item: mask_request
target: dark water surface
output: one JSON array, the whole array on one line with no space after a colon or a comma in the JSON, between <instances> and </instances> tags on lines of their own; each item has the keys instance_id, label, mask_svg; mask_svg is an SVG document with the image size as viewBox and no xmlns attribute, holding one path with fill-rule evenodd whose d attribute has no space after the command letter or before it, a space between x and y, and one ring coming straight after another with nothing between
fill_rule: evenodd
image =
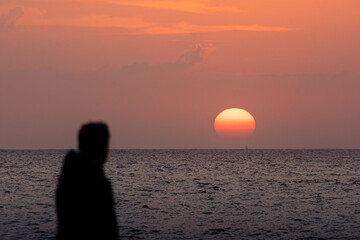
<instances>
[{"instance_id":1,"label":"dark water surface","mask_svg":"<svg viewBox=\"0 0 360 240\"><path fill-rule=\"evenodd\" d=\"M360 239L360 150L112 150L106 168L107 175L113 184L121 239ZM0 150L0 239L54 239L56 231L56 221L54 197L58 176L66 151L52 150L30 151L14 151Z\"/></svg>"}]
</instances>

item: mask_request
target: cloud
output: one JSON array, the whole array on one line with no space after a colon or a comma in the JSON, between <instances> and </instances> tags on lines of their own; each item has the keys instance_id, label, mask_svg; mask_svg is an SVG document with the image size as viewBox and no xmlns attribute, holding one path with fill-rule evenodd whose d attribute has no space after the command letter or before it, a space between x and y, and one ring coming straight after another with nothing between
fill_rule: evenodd
<instances>
[{"instance_id":1,"label":"cloud","mask_svg":"<svg viewBox=\"0 0 360 240\"><path fill-rule=\"evenodd\" d=\"M202 62L205 56L216 49L214 45L212 43L208 43L210 44L204 45L198 44L192 49L184 52L178 59L175 63L175 64L180 66L189 67L196 63L198 63Z\"/></svg>"},{"instance_id":2,"label":"cloud","mask_svg":"<svg viewBox=\"0 0 360 240\"><path fill-rule=\"evenodd\" d=\"M129 29L142 29L148 27L152 25L151 23L145 22L140 18L123 18L113 17L102 15L93 15L89 16L83 16L64 19L60 19L59 21L50 23L50 25L72 26L77 27L115 27Z\"/></svg>"},{"instance_id":3,"label":"cloud","mask_svg":"<svg viewBox=\"0 0 360 240\"><path fill-rule=\"evenodd\" d=\"M174 25L166 27L151 27L143 29L134 34L152 34L156 35L169 34L179 34L200 33L212 32L235 31L292 31L297 30L293 28L281 27L272 27L257 25L197 25L184 22L181 22Z\"/></svg>"},{"instance_id":4,"label":"cloud","mask_svg":"<svg viewBox=\"0 0 360 240\"><path fill-rule=\"evenodd\" d=\"M55 26L78 27L114 28L125 29L124 34L135 35L175 35L180 34L203 33L231 31L292 31L297 29L292 28L273 26L251 25L199 25L183 21L172 24L147 21L138 16L132 17L116 17L112 15L102 14L81 15L69 16L62 16L52 17L45 9L27 8L24 11L22 7L17 7L0 16L0 28L12 29L15 25L30 26ZM187 8L210 11L211 8L215 12L215 7L207 7L200 3L190 3L182 1L179 2L175 1L126 1L118 0L117 4L139 5L154 6L158 4L166 8ZM216 9L226 11L231 9L216 7Z\"/></svg>"},{"instance_id":5,"label":"cloud","mask_svg":"<svg viewBox=\"0 0 360 240\"><path fill-rule=\"evenodd\" d=\"M105 2L118 5L138 7L167 10L194 13L202 13L225 12L232 12L236 13L241 12L247 12L237 8L232 7L220 6L210 6L203 3L203 1L197 1L193 0L193 1L165 0L156 1L148 0L144 1L144 0L108 0ZM100 0L95 0L98 1Z\"/></svg>"},{"instance_id":6,"label":"cloud","mask_svg":"<svg viewBox=\"0 0 360 240\"><path fill-rule=\"evenodd\" d=\"M126 18L116 17L105 15L85 15L66 17L50 18L46 18L46 11L33 8L27 8L24 17L19 21L18 25L29 26L55 26L78 27L99 27L108 28L106 27L117 28L130 29L137 30L142 29L153 26L153 24L148 22L143 21L143 19L136 17L132 17Z\"/></svg>"},{"instance_id":7,"label":"cloud","mask_svg":"<svg viewBox=\"0 0 360 240\"><path fill-rule=\"evenodd\" d=\"M12 9L7 13L3 13L5 14L0 15L0 29L5 29L9 30L14 28L16 25L18 21L23 15L24 13L22 8L21 7L17 7Z\"/></svg>"},{"instance_id":8,"label":"cloud","mask_svg":"<svg viewBox=\"0 0 360 240\"><path fill-rule=\"evenodd\" d=\"M133 17L114 17L113 15L101 14L66 16L62 16L52 17L45 9L29 8L25 8L25 13L22 7L17 7L0 16L0 28L11 29L16 25L29 26L55 26L78 27L116 28L125 30L123 34L136 35L175 35L180 34L205 33L231 31L294 31L294 28L273 26L251 25L199 25L183 21L172 24L146 21L142 18L137 16ZM132 1L128 1L118 0L116 4L135 5L142 5L150 7L158 5L168 9L174 8L178 9L192 9L195 11L200 11L200 9L206 9L203 11L229 11L234 8L211 7L207 6L200 2L191 3L182 1L140 1L136 0Z\"/></svg>"},{"instance_id":9,"label":"cloud","mask_svg":"<svg viewBox=\"0 0 360 240\"><path fill-rule=\"evenodd\" d=\"M103 15L90 15L88 16L83 16L63 18L52 20L43 20L36 21L24 18L19 24L24 25L28 25L39 26L37 25L56 26L81 27L100 27L106 28L110 27L126 29L129 30L126 34L135 35L167 35L180 34L203 33L233 31L294 31L294 28L265 26L257 25L198 25L185 22L181 22L168 26L164 26L154 23L144 21L142 18L122 18Z\"/></svg>"},{"instance_id":10,"label":"cloud","mask_svg":"<svg viewBox=\"0 0 360 240\"><path fill-rule=\"evenodd\" d=\"M156 65L152 65L148 63L136 63L126 66L121 69L121 74L128 75L139 74L157 71L170 70L178 70L191 68L193 66L197 63L201 63L208 54L217 49L213 44L210 43L205 45L203 44L197 44L194 48L185 51L180 55L176 61L172 62L168 62Z\"/></svg>"}]
</instances>

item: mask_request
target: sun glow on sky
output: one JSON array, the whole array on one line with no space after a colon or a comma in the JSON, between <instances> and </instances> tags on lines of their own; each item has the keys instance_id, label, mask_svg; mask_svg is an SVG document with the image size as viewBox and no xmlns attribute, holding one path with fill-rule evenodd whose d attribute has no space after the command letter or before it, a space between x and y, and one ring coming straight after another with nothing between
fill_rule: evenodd
<instances>
[{"instance_id":1,"label":"sun glow on sky","mask_svg":"<svg viewBox=\"0 0 360 240\"><path fill-rule=\"evenodd\" d=\"M251 136L255 129L255 119L250 113L245 110L237 108L231 108L223 111L217 116L215 120L214 127L216 132L219 136L228 138L241 137L246 137Z\"/></svg>"},{"instance_id":2,"label":"sun glow on sky","mask_svg":"<svg viewBox=\"0 0 360 240\"><path fill-rule=\"evenodd\" d=\"M107 122L111 129L111 148L237 148L243 143L252 148L360 148L360 111L353 110L359 108L360 72L359 68L360 42L359 0L319 0L315 1L293 0L223 0L23 0L0 0L0 149L51 149L55 148L66 149L76 144L73 135L81 124L93 120ZM254 118L247 112L239 109L232 115L226 110L215 120L214 113L236 104L244 105L256 118L256 135Z\"/></svg>"}]
</instances>

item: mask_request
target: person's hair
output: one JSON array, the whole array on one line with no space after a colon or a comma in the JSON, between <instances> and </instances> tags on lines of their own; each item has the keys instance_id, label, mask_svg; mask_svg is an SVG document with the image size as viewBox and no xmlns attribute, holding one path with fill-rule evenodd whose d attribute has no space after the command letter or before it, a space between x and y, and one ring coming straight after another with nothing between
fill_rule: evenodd
<instances>
[{"instance_id":1,"label":"person's hair","mask_svg":"<svg viewBox=\"0 0 360 240\"><path fill-rule=\"evenodd\" d=\"M81 153L85 155L93 156L95 157L102 154L107 151L110 135L108 128L106 124L101 122L89 122L91 123L84 124L80 130L78 135L79 147L80 153Z\"/></svg>"}]
</instances>

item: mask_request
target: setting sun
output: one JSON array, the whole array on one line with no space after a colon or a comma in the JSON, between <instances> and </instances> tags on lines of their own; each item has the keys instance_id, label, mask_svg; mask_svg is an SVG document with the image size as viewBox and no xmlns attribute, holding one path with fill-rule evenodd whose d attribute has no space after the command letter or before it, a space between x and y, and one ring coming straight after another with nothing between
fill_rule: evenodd
<instances>
[{"instance_id":1,"label":"setting sun","mask_svg":"<svg viewBox=\"0 0 360 240\"><path fill-rule=\"evenodd\" d=\"M246 137L251 136L254 131L255 127L255 119L250 113L245 110L237 108L231 108L225 110L218 114L215 120L214 125L215 130L218 135L222 137L228 137L232 138L241 137Z\"/></svg>"}]
</instances>

